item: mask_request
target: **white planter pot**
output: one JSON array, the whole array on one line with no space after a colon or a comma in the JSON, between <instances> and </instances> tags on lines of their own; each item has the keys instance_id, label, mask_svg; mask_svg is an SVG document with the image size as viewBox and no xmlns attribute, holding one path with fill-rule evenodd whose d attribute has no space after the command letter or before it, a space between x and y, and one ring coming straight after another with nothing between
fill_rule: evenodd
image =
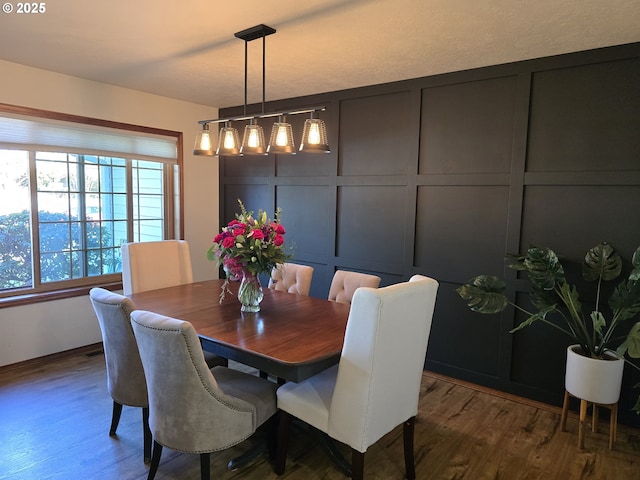
<instances>
[{"instance_id":1,"label":"white planter pot","mask_svg":"<svg viewBox=\"0 0 640 480\"><path fill-rule=\"evenodd\" d=\"M606 405L617 403L619 399L624 365L624 360L620 358L612 351L605 352L612 360L596 359L583 356L575 352L581 350L579 345L568 346L565 382L565 389L573 396L594 403Z\"/></svg>"}]
</instances>

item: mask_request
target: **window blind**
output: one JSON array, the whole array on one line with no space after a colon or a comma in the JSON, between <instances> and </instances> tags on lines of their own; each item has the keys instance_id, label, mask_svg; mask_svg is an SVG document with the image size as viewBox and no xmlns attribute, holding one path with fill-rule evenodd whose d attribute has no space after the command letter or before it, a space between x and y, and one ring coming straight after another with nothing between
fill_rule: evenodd
<instances>
[{"instance_id":1,"label":"window blind","mask_svg":"<svg viewBox=\"0 0 640 480\"><path fill-rule=\"evenodd\" d=\"M111 156L124 156L140 159L162 160L168 163L177 163L177 141L175 137L149 134L142 132L125 130L32 117L28 118L4 113L0 117L0 143L11 146L28 146L35 149L62 149L67 152L76 153L90 153Z\"/></svg>"}]
</instances>

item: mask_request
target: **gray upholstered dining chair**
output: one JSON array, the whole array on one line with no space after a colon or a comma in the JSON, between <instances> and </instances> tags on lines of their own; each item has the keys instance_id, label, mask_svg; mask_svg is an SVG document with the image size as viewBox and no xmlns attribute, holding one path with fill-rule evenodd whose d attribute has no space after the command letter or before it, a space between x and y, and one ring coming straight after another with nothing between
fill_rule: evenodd
<instances>
[{"instance_id":1,"label":"gray upholstered dining chair","mask_svg":"<svg viewBox=\"0 0 640 480\"><path fill-rule=\"evenodd\" d=\"M276 467L276 473L283 474L285 469L289 426L292 417L296 417L338 441L352 447L352 478L359 480L364 476L364 455L368 448L398 425L403 424L406 479L415 480L413 443L415 419L418 409L419 393L438 286L436 280L416 274L407 282L380 288L358 288L354 294L347 325L342 353L338 364L300 383L286 383L277 390L278 406L281 412Z\"/></svg>"},{"instance_id":2,"label":"gray upholstered dining chair","mask_svg":"<svg viewBox=\"0 0 640 480\"><path fill-rule=\"evenodd\" d=\"M241 442L250 437L256 429L270 420L276 411L276 384L267 380L246 373L220 366L209 369L205 362L196 332L192 325L188 322L146 311L137 310L131 313L131 320L143 365L149 394L149 423L153 436L153 451L148 480L152 480L157 472L163 447L186 453L200 454L202 479L209 479L210 469L210 453L228 448Z\"/></svg>"},{"instance_id":3,"label":"gray upholstered dining chair","mask_svg":"<svg viewBox=\"0 0 640 480\"><path fill-rule=\"evenodd\" d=\"M184 240L164 240L160 241L126 243L122 245L122 271L123 291L125 295L189 283L193 282L192 266L188 242ZM228 366L228 360L205 350L204 354L207 364L211 367L219 365Z\"/></svg>"},{"instance_id":4,"label":"gray upholstered dining chair","mask_svg":"<svg viewBox=\"0 0 640 480\"><path fill-rule=\"evenodd\" d=\"M285 263L272 269L271 276L268 284L268 288L290 293L307 296L309 295L314 268L310 266L291 263Z\"/></svg>"},{"instance_id":5,"label":"gray upholstered dining chair","mask_svg":"<svg viewBox=\"0 0 640 480\"><path fill-rule=\"evenodd\" d=\"M112 437L116 432L124 405L142 408L143 441L144 461L149 462L151 455L151 435L148 425L148 416L149 412L147 390L143 369L130 321L130 314L134 309L133 303L126 297L101 288L91 288L90 293L90 299L101 329L106 366L107 380L107 389L113 400L112 420L109 433Z\"/></svg>"},{"instance_id":6,"label":"gray upholstered dining chair","mask_svg":"<svg viewBox=\"0 0 640 480\"><path fill-rule=\"evenodd\" d=\"M328 300L347 304L351 303L352 298L357 288L362 287L367 287L376 288L380 285L381 278L377 276L358 272L347 271L341 270L337 270L333 276L328 295Z\"/></svg>"}]
</instances>

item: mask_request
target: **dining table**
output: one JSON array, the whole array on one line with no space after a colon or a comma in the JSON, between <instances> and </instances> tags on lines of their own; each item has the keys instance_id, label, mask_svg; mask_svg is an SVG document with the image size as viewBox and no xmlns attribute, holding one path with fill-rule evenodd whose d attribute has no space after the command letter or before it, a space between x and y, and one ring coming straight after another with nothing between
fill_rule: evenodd
<instances>
[{"instance_id":1,"label":"dining table","mask_svg":"<svg viewBox=\"0 0 640 480\"><path fill-rule=\"evenodd\" d=\"M135 293L127 295L133 302L136 309L150 311L189 322L194 326L204 349L220 356L258 369L284 381L299 382L338 363L343 343L350 305L313 297L283 292L263 287L264 297L260 305L260 311L255 313L243 313L237 297L239 282L216 279Z\"/></svg>"}]
</instances>

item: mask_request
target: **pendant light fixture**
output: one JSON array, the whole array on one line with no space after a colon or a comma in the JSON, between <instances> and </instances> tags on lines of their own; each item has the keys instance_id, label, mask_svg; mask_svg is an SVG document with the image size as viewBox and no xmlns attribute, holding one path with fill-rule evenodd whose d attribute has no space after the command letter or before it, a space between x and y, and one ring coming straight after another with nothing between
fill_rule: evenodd
<instances>
[{"instance_id":1,"label":"pendant light fixture","mask_svg":"<svg viewBox=\"0 0 640 480\"><path fill-rule=\"evenodd\" d=\"M213 141L209 128L209 124L202 124L202 130L197 134L195 143L194 152L192 152L196 155L202 155L211 156L214 154L213 149Z\"/></svg>"},{"instance_id":2,"label":"pendant light fixture","mask_svg":"<svg viewBox=\"0 0 640 480\"><path fill-rule=\"evenodd\" d=\"M326 126L323 120L317 117L318 112L327 110L324 106L318 106L292 111L284 111L269 113L265 113L266 43L265 37L277 31L271 27L261 24L233 34L245 42L244 89L244 112L243 116L198 121L202 128L196 137L195 147L193 151L194 155L213 155L213 141L209 128L209 124L225 123L219 133L219 144L214 155L232 156L237 155L296 154L291 125L286 122L286 116L299 114L310 113L312 117L305 121L303 136L299 151L307 153L330 153L327 139ZM260 114L248 115L247 110L248 42L262 37L263 42L262 51L262 109ZM273 124L269 145L266 147L263 128L258 123L258 119L278 116L278 121ZM245 126L242 144L239 144L239 137L237 129L230 126L231 121L249 120L249 124Z\"/></svg>"},{"instance_id":3,"label":"pendant light fixture","mask_svg":"<svg viewBox=\"0 0 640 480\"><path fill-rule=\"evenodd\" d=\"M215 154L218 155L227 155L225 156L239 155L240 153L239 135L237 129L229 126L229 122L227 120L219 131L219 144Z\"/></svg>"},{"instance_id":4,"label":"pendant light fixture","mask_svg":"<svg viewBox=\"0 0 640 480\"><path fill-rule=\"evenodd\" d=\"M267 151L268 153L283 154L296 154L291 124L287 123L285 115L280 115L277 122L274 122Z\"/></svg>"},{"instance_id":5,"label":"pendant light fixture","mask_svg":"<svg viewBox=\"0 0 640 480\"><path fill-rule=\"evenodd\" d=\"M325 122L316 117L316 112L311 112L311 117L305 120L302 139L300 146L300 151L307 153L330 153L328 142Z\"/></svg>"}]
</instances>

